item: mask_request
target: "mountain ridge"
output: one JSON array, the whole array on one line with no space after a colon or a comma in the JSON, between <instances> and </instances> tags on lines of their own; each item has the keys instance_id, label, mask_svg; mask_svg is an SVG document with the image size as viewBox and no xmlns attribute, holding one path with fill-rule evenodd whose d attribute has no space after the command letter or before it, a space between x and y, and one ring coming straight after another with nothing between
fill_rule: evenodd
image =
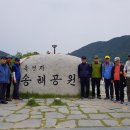
<instances>
[{"instance_id":1,"label":"mountain ridge","mask_svg":"<svg viewBox=\"0 0 130 130\"><path fill-rule=\"evenodd\" d=\"M84 56L82 55L86 56L89 62L93 62L92 61L94 55L98 55L101 59L102 62L103 60L105 55L109 55L111 56L111 60L115 59L113 58L117 56L119 56L120 57L122 62L126 62L125 61L127 58L128 53L130 53L130 35L123 35L125 36L117 37L113 38L107 41L100 41L94 42L82 47L81 48L74 51L68 54L71 55L79 57Z\"/></svg>"}]
</instances>

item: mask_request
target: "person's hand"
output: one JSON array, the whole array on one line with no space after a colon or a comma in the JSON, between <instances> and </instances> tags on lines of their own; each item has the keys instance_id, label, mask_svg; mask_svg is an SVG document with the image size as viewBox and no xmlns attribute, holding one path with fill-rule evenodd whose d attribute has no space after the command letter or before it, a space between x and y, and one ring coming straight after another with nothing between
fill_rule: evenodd
<instances>
[{"instance_id":1,"label":"person's hand","mask_svg":"<svg viewBox=\"0 0 130 130\"><path fill-rule=\"evenodd\" d=\"M102 76L101 80L104 81L104 78Z\"/></svg>"},{"instance_id":2,"label":"person's hand","mask_svg":"<svg viewBox=\"0 0 130 130\"><path fill-rule=\"evenodd\" d=\"M17 82L15 79L14 81L15 85Z\"/></svg>"},{"instance_id":3,"label":"person's hand","mask_svg":"<svg viewBox=\"0 0 130 130\"><path fill-rule=\"evenodd\" d=\"M126 72L124 72L124 76L126 79Z\"/></svg>"},{"instance_id":4,"label":"person's hand","mask_svg":"<svg viewBox=\"0 0 130 130\"><path fill-rule=\"evenodd\" d=\"M13 82L14 81L13 77L11 81Z\"/></svg>"}]
</instances>

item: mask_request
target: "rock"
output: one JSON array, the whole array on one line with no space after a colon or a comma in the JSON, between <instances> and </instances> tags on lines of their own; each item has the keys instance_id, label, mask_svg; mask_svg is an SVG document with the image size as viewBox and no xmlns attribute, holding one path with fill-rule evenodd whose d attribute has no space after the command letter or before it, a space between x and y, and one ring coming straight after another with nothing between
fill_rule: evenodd
<instances>
[{"instance_id":1,"label":"rock","mask_svg":"<svg viewBox=\"0 0 130 130\"><path fill-rule=\"evenodd\" d=\"M49 119L47 118L53 119L57 119L64 118L66 117L62 114L57 112L47 112L45 115L46 118Z\"/></svg>"},{"instance_id":2,"label":"rock","mask_svg":"<svg viewBox=\"0 0 130 130\"><path fill-rule=\"evenodd\" d=\"M58 124L57 128L75 128L76 126L75 120L70 120L68 121L62 122Z\"/></svg>"},{"instance_id":3,"label":"rock","mask_svg":"<svg viewBox=\"0 0 130 130\"><path fill-rule=\"evenodd\" d=\"M60 108L58 109L59 111L60 112L64 114L69 114L69 110L66 108Z\"/></svg>"},{"instance_id":4,"label":"rock","mask_svg":"<svg viewBox=\"0 0 130 130\"><path fill-rule=\"evenodd\" d=\"M33 111L29 114L32 115L41 115L41 112L37 111Z\"/></svg>"},{"instance_id":5,"label":"rock","mask_svg":"<svg viewBox=\"0 0 130 130\"><path fill-rule=\"evenodd\" d=\"M66 118L69 119L86 119L87 117L87 116L82 114L78 115L77 114L75 115L70 115Z\"/></svg>"},{"instance_id":6,"label":"rock","mask_svg":"<svg viewBox=\"0 0 130 130\"><path fill-rule=\"evenodd\" d=\"M11 115L13 112L13 111L8 110L0 109L0 117L5 116L3 117Z\"/></svg>"},{"instance_id":7,"label":"rock","mask_svg":"<svg viewBox=\"0 0 130 130\"><path fill-rule=\"evenodd\" d=\"M21 129L26 128L39 128L41 125L41 120L37 119L27 119L29 120L25 120L16 124L14 127L15 128L23 128Z\"/></svg>"},{"instance_id":8,"label":"rock","mask_svg":"<svg viewBox=\"0 0 130 130\"><path fill-rule=\"evenodd\" d=\"M78 81L77 71L78 65L80 62L80 58L79 58L72 56L66 55L56 54L54 55L40 55L32 56L28 59L25 60L21 65L21 71L22 75L20 88L20 92L27 93L25 92L44 94L59 94L63 95L67 94L71 95L75 95L79 94L80 90L79 79Z\"/></svg>"},{"instance_id":9,"label":"rock","mask_svg":"<svg viewBox=\"0 0 130 130\"><path fill-rule=\"evenodd\" d=\"M124 119L122 122L123 125L126 126L130 126L130 119Z\"/></svg>"},{"instance_id":10,"label":"rock","mask_svg":"<svg viewBox=\"0 0 130 130\"><path fill-rule=\"evenodd\" d=\"M0 121L0 130L4 130L11 129L13 128L13 124L11 123L1 123Z\"/></svg>"},{"instance_id":11,"label":"rock","mask_svg":"<svg viewBox=\"0 0 130 130\"><path fill-rule=\"evenodd\" d=\"M81 111L75 110L77 111L71 111L71 114L77 115L75 114L79 115L82 114Z\"/></svg>"},{"instance_id":12,"label":"rock","mask_svg":"<svg viewBox=\"0 0 130 130\"><path fill-rule=\"evenodd\" d=\"M33 115L32 114L31 119L42 119L42 115Z\"/></svg>"},{"instance_id":13,"label":"rock","mask_svg":"<svg viewBox=\"0 0 130 130\"><path fill-rule=\"evenodd\" d=\"M47 119L46 121L45 128L48 128L55 127L56 123L56 119Z\"/></svg>"},{"instance_id":14,"label":"rock","mask_svg":"<svg viewBox=\"0 0 130 130\"><path fill-rule=\"evenodd\" d=\"M104 114L89 114L90 118L93 119L110 119L110 117L108 115Z\"/></svg>"},{"instance_id":15,"label":"rock","mask_svg":"<svg viewBox=\"0 0 130 130\"><path fill-rule=\"evenodd\" d=\"M32 110L38 110L49 109L49 107L45 106L37 106L32 108L34 109Z\"/></svg>"},{"instance_id":16,"label":"rock","mask_svg":"<svg viewBox=\"0 0 130 130\"><path fill-rule=\"evenodd\" d=\"M42 112L55 112L57 110L53 108L47 108L49 109L44 109L40 111Z\"/></svg>"},{"instance_id":17,"label":"rock","mask_svg":"<svg viewBox=\"0 0 130 130\"><path fill-rule=\"evenodd\" d=\"M103 124L98 120L79 120L79 126L86 127L84 126L89 127L94 127L95 125L95 127L99 126L103 126Z\"/></svg>"},{"instance_id":18,"label":"rock","mask_svg":"<svg viewBox=\"0 0 130 130\"><path fill-rule=\"evenodd\" d=\"M97 112L96 108L81 108L81 110L85 113L97 113L98 111Z\"/></svg>"},{"instance_id":19,"label":"rock","mask_svg":"<svg viewBox=\"0 0 130 130\"><path fill-rule=\"evenodd\" d=\"M19 111L15 112L17 113L22 114L27 114L31 111L28 109L24 109Z\"/></svg>"},{"instance_id":20,"label":"rock","mask_svg":"<svg viewBox=\"0 0 130 130\"><path fill-rule=\"evenodd\" d=\"M130 118L130 113L111 113L109 114L115 118Z\"/></svg>"},{"instance_id":21,"label":"rock","mask_svg":"<svg viewBox=\"0 0 130 130\"><path fill-rule=\"evenodd\" d=\"M104 121L106 125L109 126L119 126L119 123L115 120L103 120L103 123Z\"/></svg>"},{"instance_id":22,"label":"rock","mask_svg":"<svg viewBox=\"0 0 130 130\"><path fill-rule=\"evenodd\" d=\"M13 114L9 116L6 118L7 123L8 122L18 122L26 119L29 118L29 115L25 114Z\"/></svg>"}]
</instances>

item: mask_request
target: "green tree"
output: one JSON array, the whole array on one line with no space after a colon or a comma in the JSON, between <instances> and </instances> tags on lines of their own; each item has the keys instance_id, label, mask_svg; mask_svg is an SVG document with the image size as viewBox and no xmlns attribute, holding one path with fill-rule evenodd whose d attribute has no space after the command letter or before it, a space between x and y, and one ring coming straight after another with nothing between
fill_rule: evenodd
<instances>
[{"instance_id":1,"label":"green tree","mask_svg":"<svg viewBox=\"0 0 130 130\"><path fill-rule=\"evenodd\" d=\"M22 56L22 53L21 52L17 52L15 56L16 57L20 58L21 60Z\"/></svg>"},{"instance_id":2,"label":"green tree","mask_svg":"<svg viewBox=\"0 0 130 130\"><path fill-rule=\"evenodd\" d=\"M35 55L39 55L39 53L37 52L28 52L24 54L23 53L22 58L23 58Z\"/></svg>"}]
</instances>

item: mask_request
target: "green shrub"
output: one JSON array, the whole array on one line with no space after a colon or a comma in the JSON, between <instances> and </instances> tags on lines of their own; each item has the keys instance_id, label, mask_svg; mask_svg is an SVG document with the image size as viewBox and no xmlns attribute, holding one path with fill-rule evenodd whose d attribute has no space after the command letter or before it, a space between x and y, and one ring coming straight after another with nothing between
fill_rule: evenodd
<instances>
[{"instance_id":1,"label":"green shrub","mask_svg":"<svg viewBox=\"0 0 130 130\"><path fill-rule=\"evenodd\" d=\"M54 101L49 105L52 106L67 106L67 104L63 102L62 102L60 98L55 98Z\"/></svg>"},{"instance_id":2,"label":"green shrub","mask_svg":"<svg viewBox=\"0 0 130 130\"><path fill-rule=\"evenodd\" d=\"M78 95L67 95L69 94L65 95L53 94L42 94L32 93L26 92L28 93L20 93L20 97L24 99L35 98L43 99L52 98L57 98L55 97L64 98L80 98L80 94Z\"/></svg>"},{"instance_id":3,"label":"green shrub","mask_svg":"<svg viewBox=\"0 0 130 130\"><path fill-rule=\"evenodd\" d=\"M34 98L30 98L27 103L26 105L29 106L33 107L38 106L40 105L35 101L35 99Z\"/></svg>"}]
</instances>

